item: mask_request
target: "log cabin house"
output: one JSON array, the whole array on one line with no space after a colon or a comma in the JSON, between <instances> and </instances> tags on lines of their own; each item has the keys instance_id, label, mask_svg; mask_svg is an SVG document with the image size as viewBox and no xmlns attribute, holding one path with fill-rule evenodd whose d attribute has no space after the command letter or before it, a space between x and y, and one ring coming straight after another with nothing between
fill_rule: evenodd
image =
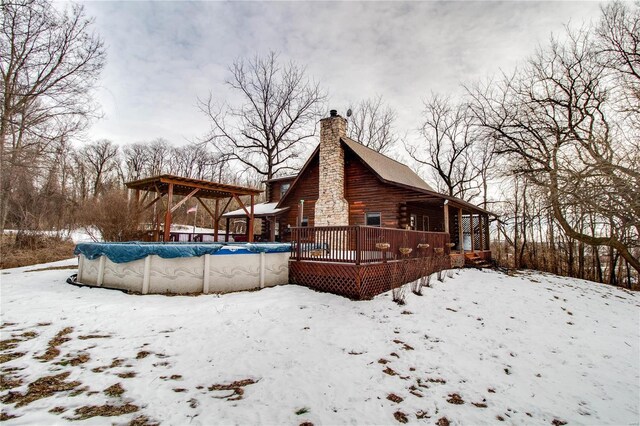
<instances>
[{"instance_id":1,"label":"log cabin house","mask_svg":"<svg viewBox=\"0 0 640 426\"><path fill-rule=\"evenodd\" d=\"M320 143L296 176L276 178L266 181L267 202L256 205L256 218L262 219L263 240L293 242L290 264L290 280L296 283L358 299L368 298L388 290L400 281L410 282L429 272L440 268L485 262L491 259L489 247L489 212L463 200L438 193L407 166L373 150L347 137L347 120L332 110L330 116L321 120ZM228 220L246 216L245 210L238 210L222 215ZM404 261L403 277L399 277L398 261Z\"/></svg>"}]
</instances>

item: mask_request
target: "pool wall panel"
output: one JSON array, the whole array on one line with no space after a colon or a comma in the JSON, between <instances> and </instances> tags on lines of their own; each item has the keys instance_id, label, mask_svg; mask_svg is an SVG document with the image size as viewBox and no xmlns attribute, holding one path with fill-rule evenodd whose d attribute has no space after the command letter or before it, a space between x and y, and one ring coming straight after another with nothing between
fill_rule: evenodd
<instances>
[{"instance_id":1,"label":"pool wall panel","mask_svg":"<svg viewBox=\"0 0 640 426\"><path fill-rule=\"evenodd\" d=\"M166 259L156 255L150 255L143 259L122 263L114 263L105 256L90 260L80 253L79 269L77 280L79 284L124 290L136 293L148 294L226 293L236 291L251 290L289 283L288 265L289 253L243 253L239 254L210 255ZM208 262L208 291L205 291L205 266ZM147 284L145 289L145 264L148 268Z\"/></svg>"}]
</instances>

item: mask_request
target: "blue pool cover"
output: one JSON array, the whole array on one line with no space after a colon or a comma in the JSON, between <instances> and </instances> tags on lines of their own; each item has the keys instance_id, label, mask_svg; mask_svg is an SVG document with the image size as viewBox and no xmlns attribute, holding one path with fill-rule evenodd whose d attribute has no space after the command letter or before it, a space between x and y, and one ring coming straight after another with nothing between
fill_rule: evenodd
<instances>
[{"instance_id":1,"label":"blue pool cover","mask_svg":"<svg viewBox=\"0 0 640 426\"><path fill-rule=\"evenodd\" d=\"M289 252L291 247L290 243L254 243L228 244L208 243L204 244L192 243L147 243L141 242L107 243L91 242L87 243L77 243L73 254L77 255L81 254L91 261L104 255L114 263L124 263L142 259L150 255L157 255L163 258L195 257L207 254L223 255L238 254L275 253Z\"/></svg>"}]
</instances>

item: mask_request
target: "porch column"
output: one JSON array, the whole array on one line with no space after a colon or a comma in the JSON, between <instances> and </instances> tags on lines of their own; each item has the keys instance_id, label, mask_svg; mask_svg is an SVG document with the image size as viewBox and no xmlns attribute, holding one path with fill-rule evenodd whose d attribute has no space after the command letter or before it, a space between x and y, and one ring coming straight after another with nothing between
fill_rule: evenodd
<instances>
[{"instance_id":1,"label":"porch column","mask_svg":"<svg viewBox=\"0 0 640 426\"><path fill-rule=\"evenodd\" d=\"M444 209L444 231L447 233L449 233L449 217L448 200L445 200Z\"/></svg>"},{"instance_id":2,"label":"porch column","mask_svg":"<svg viewBox=\"0 0 640 426\"><path fill-rule=\"evenodd\" d=\"M472 212L469 216L470 220L470 227L471 247L471 251L472 253L475 252L475 236L473 218L473 214Z\"/></svg>"},{"instance_id":3,"label":"porch column","mask_svg":"<svg viewBox=\"0 0 640 426\"><path fill-rule=\"evenodd\" d=\"M269 230L269 241L274 242L275 242L275 237L276 220L277 220L276 216L272 216L268 218L268 220L270 229Z\"/></svg>"},{"instance_id":4,"label":"porch column","mask_svg":"<svg viewBox=\"0 0 640 426\"><path fill-rule=\"evenodd\" d=\"M488 214L484 214L485 226L485 234L484 238L485 244L485 250L490 250L490 234L489 223Z\"/></svg>"},{"instance_id":5,"label":"porch column","mask_svg":"<svg viewBox=\"0 0 640 426\"><path fill-rule=\"evenodd\" d=\"M479 246L481 251L484 251L484 234L483 230L484 224L484 219L482 215L478 215L479 225Z\"/></svg>"},{"instance_id":6,"label":"porch column","mask_svg":"<svg viewBox=\"0 0 640 426\"><path fill-rule=\"evenodd\" d=\"M462 208L458 208L458 230L459 246L459 250L461 254L464 254L464 239L463 241L464 234L463 223L462 212Z\"/></svg>"},{"instance_id":7,"label":"porch column","mask_svg":"<svg viewBox=\"0 0 640 426\"><path fill-rule=\"evenodd\" d=\"M171 211L173 198L173 183L170 183L169 186L168 193L167 208L165 216L164 231L164 242L168 242L170 238L170 232L172 217Z\"/></svg>"}]
</instances>

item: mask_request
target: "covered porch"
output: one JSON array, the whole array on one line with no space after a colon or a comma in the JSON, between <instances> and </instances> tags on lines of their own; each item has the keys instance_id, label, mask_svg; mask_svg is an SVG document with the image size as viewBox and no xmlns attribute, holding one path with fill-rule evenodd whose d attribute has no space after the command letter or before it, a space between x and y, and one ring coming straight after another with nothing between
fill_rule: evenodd
<instances>
[{"instance_id":1,"label":"covered porch","mask_svg":"<svg viewBox=\"0 0 640 426\"><path fill-rule=\"evenodd\" d=\"M491 259L489 218L490 212L452 197L440 196L428 196L424 197L415 197L400 205L400 226L412 229L430 232L443 232L450 235L451 255L454 266L461 266L465 264L476 265Z\"/></svg>"}]
</instances>

